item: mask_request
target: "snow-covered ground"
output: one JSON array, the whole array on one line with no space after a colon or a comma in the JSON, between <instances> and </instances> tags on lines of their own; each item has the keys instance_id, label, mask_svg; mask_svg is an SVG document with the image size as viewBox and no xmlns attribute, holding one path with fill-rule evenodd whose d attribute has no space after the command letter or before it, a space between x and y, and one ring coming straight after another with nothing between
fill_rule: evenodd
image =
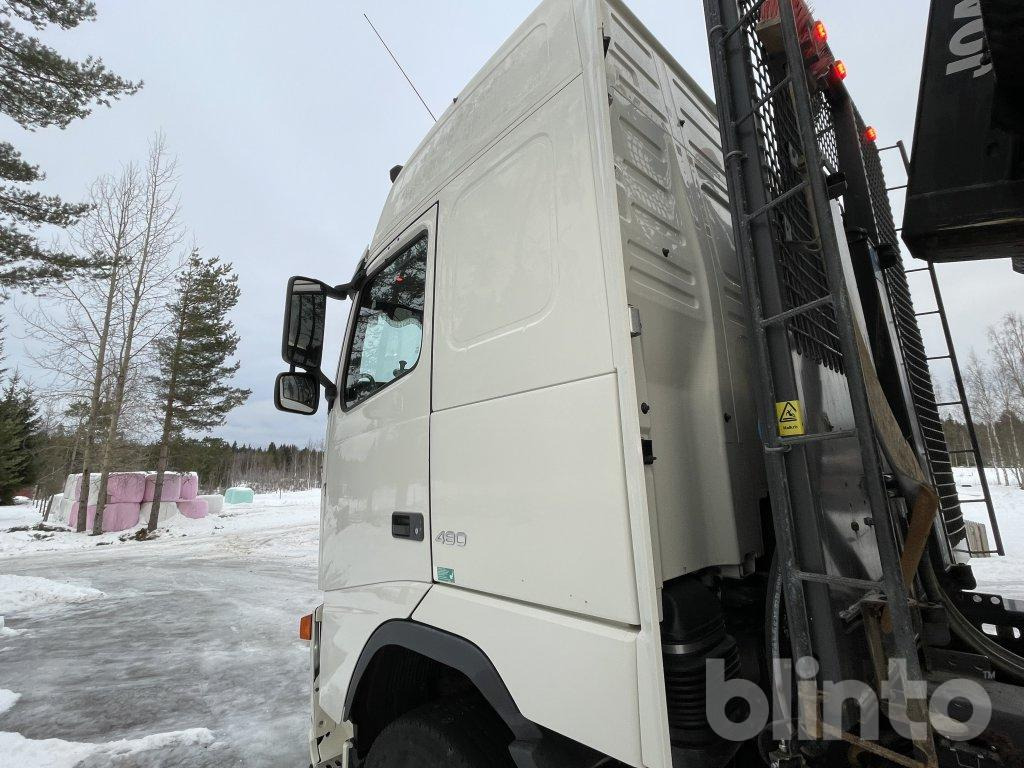
<instances>
[{"instance_id":1,"label":"snow-covered ground","mask_svg":"<svg viewBox=\"0 0 1024 768\"><path fill-rule=\"evenodd\" d=\"M12 574L0 573L0 617L14 612L45 604L65 602L79 602L104 596L99 590L74 584L67 580L56 580Z\"/></svg>"},{"instance_id":2,"label":"snow-covered ground","mask_svg":"<svg viewBox=\"0 0 1024 768\"><path fill-rule=\"evenodd\" d=\"M998 484L995 469L987 469L986 474L1006 554L1005 558L997 556L975 558L970 561L980 590L994 593L1017 600L1024 600L1024 491L1014 485L1007 486ZM954 470L961 500L981 498L982 494L977 471L973 469L958 468ZM961 506L966 518L987 525L990 547L995 548L995 541L984 504L976 503Z\"/></svg>"},{"instance_id":3,"label":"snow-covered ground","mask_svg":"<svg viewBox=\"0 0 1024 768\"><path fill-rule=\"evenodd\" d=\"M82 768L112 766L116 768L199 767L289 768L307 765L308 647L297 638L297 620L320 602L316 586L319 490L259 496L253 504L228 507L224 513L201 520L178 519L151 541L121 540L121 533L92 537L68 532L4 531L40 522L29 504L0 509L0 765L21 768ZM1024 600L1024 490L998 485L990 472L991 487L1008 556L972 560L980 588ZM974 470L956 470L962 499L976 497L980 491ZM964 505L968 517L987 523L983 504Z\"/></svg>"},{"instance_id":4,"label":"snow-covered ground","mask_svg":"<svg viewBox=\"0 0 1024 768\"><path fill-rule=\"evenodd\" d=\"M29 504L0 508L0 766L19 768L130 768L234 766L277 768L308 766L308 646L297 637L298 618L320 602L315 582L320 494L316 491L259 495L253 504L227 507L224 513L201 520L177 519L151 541L121 540L121 533L98 536L33 530L6 532L9 527L32 526L41 520Z\"/></svg>"},{"instance_id":5,"label":"snow-covered ground","mask_svg":"<svg viewBox=\"0 0 1024 768\"><path fill-rule=\"evenodd\" d=\"M41 516L29 505L0 506L0 558L50 552L66 552L70 550L92 551L98 546L108 546L125 554L136 552L139 546L161 549L186 538L220 546L226 541L231 545L251 546L253 538L273 541L276 556L306 557L314 566L316 562L320 490L314 490L258 495L252 504L227 505L222 513L199 519L177 517L161 528L158 540L145 542L123 541L124 532L107 533L99 536L88 536L59 531L54 532L33 530L6 532L11 528L31 526L41 522Z\"/></svg>"}]
</instances>

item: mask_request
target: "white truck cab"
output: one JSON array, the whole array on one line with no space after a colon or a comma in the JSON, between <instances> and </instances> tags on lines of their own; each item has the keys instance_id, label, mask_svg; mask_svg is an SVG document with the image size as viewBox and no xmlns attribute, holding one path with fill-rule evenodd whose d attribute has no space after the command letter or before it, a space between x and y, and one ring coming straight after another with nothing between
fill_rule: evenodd
<instances>
[{"instance_id":1,"label":"white truck cab","mask_svg":"<svg viewBox=\"0 0 1024 768\"><path fill-rule=\"evenodd\" d=\"M279 408L315 413L323 382L329 405L318 580L325 599L313 622L313 765L583 766L611 760L630 766L668 767L687 749L719 765L732 754L709 733L703 709L704 659L718 653L731 677L740 674L737 644L726 630L717 596L724 581L742 585L762 551L763 466L748 379L747 313L742 298L713 102L618 0L545 0L461 92L396 176L372 241L351 283L338 286L300 277L289 283L284 356L293 366L275 386ZM322 370L325 301L348 297L353 301L337 373Z\"/></svg>"}]
</instances>

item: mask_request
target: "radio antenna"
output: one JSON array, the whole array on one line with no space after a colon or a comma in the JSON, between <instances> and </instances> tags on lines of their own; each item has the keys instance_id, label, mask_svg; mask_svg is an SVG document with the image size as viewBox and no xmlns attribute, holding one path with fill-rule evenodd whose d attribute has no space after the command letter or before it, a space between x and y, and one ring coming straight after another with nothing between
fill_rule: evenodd
<instances>
[{"instance_id":1,"label":"radio antenna","mask_svg":"<svg viewBox=\"0 0 1024 768\"><path fill-rule=\"evenodd\" d=\"M364 17L406 80L432 119L436 122L437 118L431 110L409 76L401 65L365 12Z\"/></svg>"}]
</instances>

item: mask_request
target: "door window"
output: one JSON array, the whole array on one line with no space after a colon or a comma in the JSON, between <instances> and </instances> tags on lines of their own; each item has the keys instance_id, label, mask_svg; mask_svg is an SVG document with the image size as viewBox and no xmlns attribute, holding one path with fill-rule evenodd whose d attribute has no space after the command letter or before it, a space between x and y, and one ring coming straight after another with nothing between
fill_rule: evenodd
<instances>
[{"instance_id":1,"label":"door window","mask_svg":"<svg viewBox=\"0 0 1024 768\"><path fill-rule=\"evenodd\" d=\"M425 233L367 281L360 291L359 304L346 368L344 392L346 410L374 394L412 370L418 361L421 351L426 269L427 237Z\"/></svg>"}]
</instances>

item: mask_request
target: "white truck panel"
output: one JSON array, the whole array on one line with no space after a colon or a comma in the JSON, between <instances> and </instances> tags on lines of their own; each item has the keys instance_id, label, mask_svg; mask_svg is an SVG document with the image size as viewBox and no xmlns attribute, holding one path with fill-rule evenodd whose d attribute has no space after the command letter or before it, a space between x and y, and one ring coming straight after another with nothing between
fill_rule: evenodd
<instances>
[{"instance_id":1,"label":"white truck panel","mask_svg":"<svg viewBox=\"0 0 1024 768\"><path fill-rule=\"evenodd\" d=\"M448 180L536 104L560 88L580 71L580 58L570 1L540 4L461 92L454 103L448 107L409 159L405 168L393 185L381 214L373 242L380 243L388 240L396 224L411 211L424 208Z\"/></svg>"},{"instance_id":2,"label":"white truck panel","mask_svg":"<svg viewBox=\"0 0 1024 768\"><path fill-rule=\"evenodd\" d=\"M740 575L761 551L759 498L765 493L758 469L761 455L746 375L749 368L746 313L733 246L713 106L624 8L611 6L606 30L611 39L605 63L610 91L609 122L615 161L619 224L629 303L638 310L643 331L632 340L640 401L650 408L636 406L644 437L651 440L657 461L646 468L653 482L647 499L656 516L661 575L666 580L711 566L722 566L729 575Z\"/></svg>"},{"instance_id":3,"label":"white truck panel","mask_svg":"<svg viewBox=\"0 0 1024 768\"><path fill-rule=\"evenodd\" d=\"M633 766L642 766L637 687L636 629L611 625L436 584L417 608L412 618L473 640L495 665L523 716Z\"/></svg>"},{"instance_id":4,"label":"white truck panel","mask_svg":"<svg viewBox=\"0 0 1024 768\"><path fill-rule=\"evenodd\" d=\"M613 369L598 229L599 209L596 199L582 81L576 78L510 131L444 189L440 203L435 326L433 407L435 411L609 372Z\"/></svg>"},{"instance_id":5,"label":"white truck panel","mask_svg":"<svg viewBox=\"0 0 1024 768\"><path fill-rule=\"evenodd\" d=\"M320 641L320 684L319 705L336 722L341 723L347 691L355 666L368 639L379 625L389 620L408 618L430 588L430 584L414 582L396 582L328 592L324 595Z\"/></svg>"},{"instance_id":6,"label":"white truck panel","mask_svg":"<svg viewBox=\"0 0 1024 768\"><path fill-rule=\"evenodd\" d=\"M323 591L390 581L431 581L430 552L426 542L393 538L391 529L392 513L423 513L425 526L429 532L429 427L431 348L428 342L431 334L432 296L427 290L423 323L423 341L418 362L410 372L346 412L343 408L344 396L341 392L328 421L324 475L326 490L321 517L319 585ZM409 226L391 250L396 252L425 232L428 244L426 281L429 286L433 278L433 255L436 245L436 209L431 209ZM338 370L339 387L344 387L344 371ZM346 351L340 367L345 365Z\"/></svg>"},{"instance_id":7,"label":"white truck panel","mask_svg":"<svg viewBox=\"0 0 1024 768\"><path fill-rule=\"evenodd\" d=\"M457 585L518 600L634 625L639 621L619 433L615 378L611 374L435 413L432 418L432 458L433 558L436 569L449 569ZM465 540L436 541L445 531L465 535Z\"/></svg>"}]
</instances>

